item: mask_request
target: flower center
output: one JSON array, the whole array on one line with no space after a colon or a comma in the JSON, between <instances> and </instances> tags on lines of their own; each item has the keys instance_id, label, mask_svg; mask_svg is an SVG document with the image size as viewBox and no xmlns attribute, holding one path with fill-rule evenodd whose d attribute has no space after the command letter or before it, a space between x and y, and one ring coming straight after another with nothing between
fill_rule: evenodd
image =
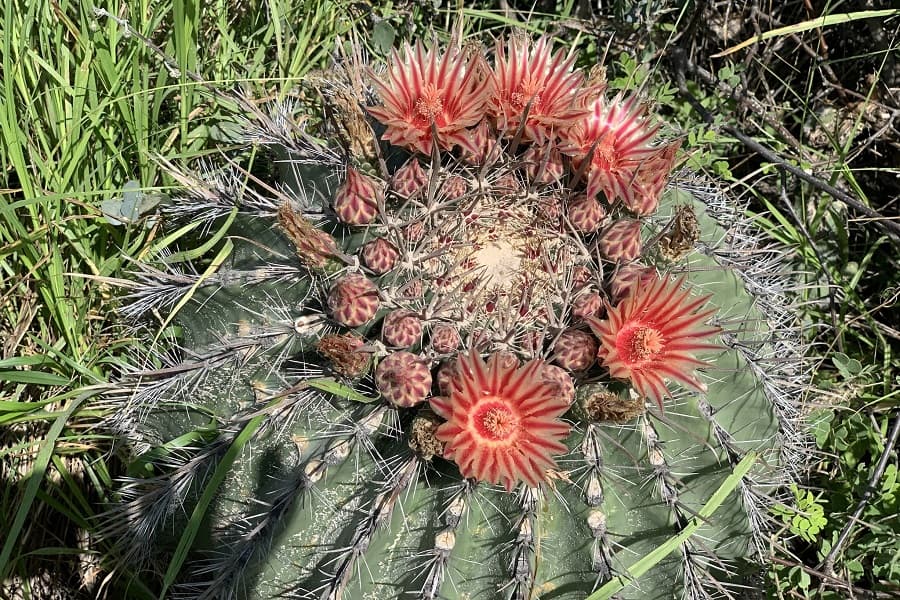
<instances>
[{"instance_id":1,"label":"flower center","mask_svg":"<svg viewBox=\"0 0 900 600\"><path fill-rule=\"evenodd\" d=\"M537 111L541 104L541 98L540 93L543 88L542 82L538 79L527 77L516 87L516 90L510 95L510 99L513 105L522 110L531 101L531 105L529 111L533 113Z\"/></svg>"},{"instance_id":2,"label":"flower center","mask_svg":"<svg viewBox=\"0 0 900 600\"><path fill-rule=\"evenodd\" d=\"M443 103L440 90L433 84L429 83L424 88L422 93L416 101L415 106L416 114L429 122L433 122L438 115L443 111Z\"/></svg>"},{"instance_id":3,"label":"flower center","mask_svg":"<svg viewBox=\"0 0 900 600\"><path fill-rule=\"evenodd\" d=\"M645 361L653 358L661 352L663 348L663 338L660 332L656 329L652 327L642 326L638 326L628 331L623 331L625 342L623 350L627 361L633 363Z\"/></svg>"},{"instance_id":4,"label":"flower center","mask_svg":"<svg viewBox=\"0 0 900 600\"><path fill-rule=\"evenodd\" d=\"M475 428L482 437L495 441L508 440L520 427L520 419L505 403L498 401L489 400L477 410L473 417Z\"/></svg>"},{"instance_id":5,"label":"flower center","mask_svg":"<svg viewBox=\"0 0 900 600\"><path fill-rule=\"evenodd\" d=\"M611 170L613 166L618 163L617 157L617 153L615 145L615 137L612 132L607 132L598 140L594 148L592 162L602 170Z\"/></svg>"}]
</instances>

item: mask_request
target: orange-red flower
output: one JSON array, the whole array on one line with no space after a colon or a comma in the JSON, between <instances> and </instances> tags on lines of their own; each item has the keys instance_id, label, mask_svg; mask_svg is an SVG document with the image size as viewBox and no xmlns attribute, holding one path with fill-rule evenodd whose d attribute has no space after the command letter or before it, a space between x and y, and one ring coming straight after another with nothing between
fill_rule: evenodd
<instances>
[{"instance_id":1,"label":"orange-red flower","mask_svg":"<svg viewBox=\"0 0 900 600\"><path fill-rule=\"evenodd\" d=\"M611 100L600 97L593 102L590 115L570 129L561 131L562 143L559 150L572 157L587 179L587 195L592 196L601 190L610 202L622 199L626 206L640 214L645 214L651 204L655 210L655 197L648 201L641 196L658 194L657 185L661 177L664 180L672 166L676 146L662 145L651 145L659 129L660 125L649 123L645 115L646 110L635 95L623 100L620 95ZM589 158L590 162L586 166L581 163Z\"/></svg>"},{"instance_id":2,"label":"orange-red flower","mask_svg":"<svg viewBox=\"0 0 900 600\"><path fill-rule=\"evenodd\" d=\"M505 50L502 42L498 40L495 47L495 67L493 75L493 89L488 107L489 114L496 118L497 128L507 136L514 136L521 126L523 140L542 143L553 136L553 132L573 125L589 113L587 97L600 91L599 87L584 86L584 76L578 71L571 70L575 60L574 54L566 57L561 50L552 53L551 44L546 37L542 37L532 46L525 36L510 36Z\"/></svg>"},{"instance_id":3,"label":"orange-red flower","mask_svg":"<svg viewBox=\"0 0 900 600\"><path fill-rule=\"evenodd\" d=\"M546 470L557 466L551 455L567 452L567 447L560 441L569 434L569 426L558 418L570 407L564 396L542 379L541 372L546 363L536 359L520 367L517 360L510 364L500 355L494 354L485 362L475 353L468 356L459 355L449 396L432 398L430 402L433 410L447 421L436 430L436 438L445 444L444 457L457 463L463 477L502 484L510 491L518 481L536 488L544 478Z\"/></svg>"},{"instance_id":4,"label":"orange-red flower","mask_svg":"<svg viewBox=\"0 0 900 600\"><path fill-rule=\"evenodd\" d=\"M471 153L476 152L467 129L479 122L484 113L484 108L490 89L490 79L482 56L472 52L467 58L459 49L449 49L441 55L435 48L426 50L419 41L414 48L407 45L403 57L394 49L385 81L373 76L373 84L384 105L369 107L369 112L387 127L382 138L394 144L426 154L431 154L434 126L439 147L449 150L458 144Z\"/></svg>"},{"instance_id":5,"label":"orange-red flower","mask_svg":"<svg viewBox=\"0 0 900 600\"><path fill-rule=\"evenodd\" d=\"M663 379L673 380L698 391L705 391L705 386L696 376L695 369L707 364L693 357L694 352L722 347L707 341L721 331L718 327L707 325L706 321L716 312L715 308L701 309L710 296L692 297L689 290L682 288L683 278L675 280L660 279L648 285L635 286L630 294L615 307L609 309L605 321L590 317L586 320L601 342L598 356L614 378L629 379L637 393L654 400L661 408L663 399L671 395Z\"/></svg>"}]
</instances>

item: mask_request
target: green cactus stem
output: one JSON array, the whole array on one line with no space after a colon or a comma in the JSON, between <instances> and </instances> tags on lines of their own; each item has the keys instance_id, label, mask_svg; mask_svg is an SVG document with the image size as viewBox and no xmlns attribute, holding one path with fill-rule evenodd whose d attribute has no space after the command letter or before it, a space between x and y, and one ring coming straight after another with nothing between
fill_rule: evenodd
<instances>
[{"instance_id":1,"label":"green cactus stem","mask_svg":"<svg viewBox=\"0 0 900 600\"><path fill-rule=\"evenodd\" d=\"M109 425L127 441L135 462L105 527L129 565L158 575L178 598L451 598L576 599L621 578L620 599L715 598L743 595L765 556L769 509L805 453L797 398L807 384L805 365L776 251L762 246L740 207L710 183L672 173L681 142L666 140L637 97L606 96L603 82L585 76L547 40L515 39L487 54L415 45L393 55L384 75L349 64L336 69L324 88L333 107L315 137L290 123L290 107L279 103L247 116L248 145L268 145L291 163L291 179L248 188L235 161L214 170L168 166L186 190L161 215L172 229L193 222L199 231L230 231L213 264L180 248L139 262L123 295L121 313L138 341L133 366L123 367ZM761 457L714 514L697 524L694 519L747 455ZM676 550L630 580L630 567L683 532ZM373 87L361 98L350 83L362 77Z\"/></svg>"}]
</instances>

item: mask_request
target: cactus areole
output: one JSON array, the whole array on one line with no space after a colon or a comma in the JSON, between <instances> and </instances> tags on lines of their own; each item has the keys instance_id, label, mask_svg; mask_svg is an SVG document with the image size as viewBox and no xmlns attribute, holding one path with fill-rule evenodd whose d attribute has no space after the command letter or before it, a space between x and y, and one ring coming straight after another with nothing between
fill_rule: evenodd
<instances>
[{"instance_id":1,"label":"cactus areole","mask_svg":"<svg viewBox=\"0 0 900 600\"><path fill-rule=\"evenodd\" d=\"M151 561L160 542L153 526L179 520L175 507L198 502L192 490L227 460L234 461L212 513L208 547L198 542L179 583L190 597L397 598L581 598L618 575L631 582L620 598L704 598L736 585L767 540L766 507L800 443L789 398L803 378L780 359L794 348L777 335L791 329L779 297L767 295L775 269L752 259L759 250L733 231L739 211L710 188L669 182L680 144L636 96L607 95L602 77L575 69L576 57L553 51L549 38L499 40L492 51L416 44L392 53L385 68L341 63L321 82L327 126L313 136L290 127L260 111L253 139L297 160L298 182L267 187L276 197L241 195L234 227L243 227L229 262L205 278L150 267L136 275L129 315L152 318L176 304L179 288L194 299L177 316L184 356L161 353L145 360L164 363L124 377L128 395L114 424L143 448L192 429L155 409L165 400L203 406L218 424L189 439L204 441L166 459L167 474L123 486L123 519L107 531L132 543L125 558ZM682 530L749 451L767 456L712 519L644 576L632 578L628 566ZM220 178L205 179L214 191L185 199L180 215L208 215Z\"/></svg>"}]
</instances>

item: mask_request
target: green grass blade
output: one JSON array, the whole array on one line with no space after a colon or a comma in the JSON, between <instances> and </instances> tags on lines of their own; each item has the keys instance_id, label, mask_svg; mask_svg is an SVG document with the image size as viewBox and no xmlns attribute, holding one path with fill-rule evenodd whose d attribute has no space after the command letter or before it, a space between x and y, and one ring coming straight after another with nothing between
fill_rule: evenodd
<instances>
[{"instance_id":1,"label":"green grass blade","mask_svg":"<svg viewBox=\"0 0 900 600\"><path fill-rule=\"evenodd\" d=\"M20 533L33 503L37 495L55 448L56 441L68 421L85 399L95 394L91 390L74 399L71 403L56 419L50 428L35 459L33 468L30 474L22 500L6 536L6 540L0 553L0 580L5 580L8 575L13 564L10 560Z\"/></svg>"},{"instance_id":2,"label":"green grass blade","mask_svg":"<svg viewBox=\"0 0 900 600\"><path fill-rule=\"evenodd\" d=\"M720 58L726 56L757 43L776 37L798 33L809 30L860 20L900 15L900 9L886 9L880 10L863 11L825 15L819 18L806 21L792 25L781 27L764 32L757 36L744 41L717 54L712 55L711 58Z\"/></svg>"},{"instance_id":3,"label":"green grass blade","mask_svg":"<svg viewBox=\"0 0 900 600\"><path fill-rule=\"evenodd\" d=\"M642 576L688 539L703 525L703 521L709 519L739 484L742 478L749 472L756 460L757 456L755 452L749 452L740 462L700 510L697 517L692 518L688 525L678 534L674 536L632 565L622 574L610 581L585 600L608 600L631 584L633 580Z\"/></svg>"},{"instance_id":4,"label":"green grass blade","mask_svg":"<svg viewBox=\"0 0 900 600\"><path fill-rule=\"evenodd\" d=\"M265 418L263 414L251 419L236 437L215 470L201 497L194 509L176 548L175 552L165 574L162 589L159 595L159 600L164 600L167 592L174 583L198 533L208 508L218 491L221 485L229 473L232 465L237 458L243 447L257 431Z\"/></svg>"}]
</instances>

